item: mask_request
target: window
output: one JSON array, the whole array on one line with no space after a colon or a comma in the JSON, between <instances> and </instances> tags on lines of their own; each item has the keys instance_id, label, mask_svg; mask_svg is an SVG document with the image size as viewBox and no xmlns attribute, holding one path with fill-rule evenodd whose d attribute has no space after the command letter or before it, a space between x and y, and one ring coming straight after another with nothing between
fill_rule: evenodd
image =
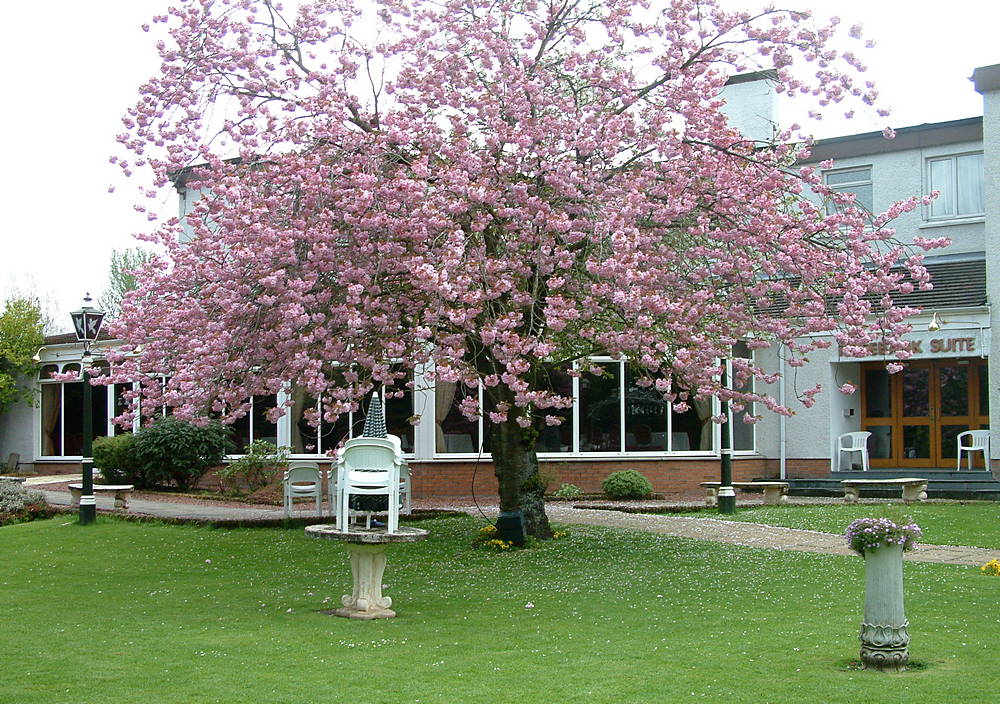
<instances>
[{"instance_id":1,"label":"window","mask_svg":"<svg viewBox=\"0 0 1000 704\"><path fill-rule=\"evenodd\" d=\"M329 453L342 443L362 433L370 395L366 397L361 409L341 414L333 424L322 418L323 404L307 394L304 389L294 388L291 393L294 404L286 417L290 417L290 432L292 452L296 454L320 455ZM408 392L401 398L388 398L383 393L383 402L387 432L400 438L402 452L413 452L414 432L410 419L413 414L412 394ZM268 423L265 413L276 401L276 396L254 397L253 413L249 416L253 421L253 439L262 438L274 442L269 434L277 435L277 425ZM265 428L265 434L261 435L257 428ZM314 425L319 418L319 425Z\"/></svg>"},{"instance_id":2,"label":"window","mask_svg":"<svg viewBox=\"0 0 1000 704\"><path fill-rule=\"evenodd\" d=\"M232 432L236 447L236 454L244 453L247 447L252 441L261 440L277 445L277 424L269 421L267 417L268 411L276 406L277 402L276 394L266 396L255 396L250 399L251 408L249 412L232 425Z\"/></svg>"},{"instance_id":3,"label":"window","mask_svg":"<svg viewBox=\"0 0 1000 704\"><path fill-rule=\"evenodd\" d=\"M562 417L562 424L541 427L536 447L538 453L548 456L567 453L577 454L668 453L710 452L713 448L714 424L710 421L715 404L713 399L687 399L687 409L679 412L653 387L640 384L640 375L620 361L605 358L587 361L578 379L565 370L550 370L547 386L560 395L576 400L571 408L562 409L546 408L544 414ZM482 416L472 421L465 419L460 410L462 400L469 397L483 400L483 391L460 383L439 382L435 385L436 421L435 453L440 454L467 454L479 452L479 438L483 438L483 453L489 453L489 419ZM739 449L752 449L753 429L748 426L739 439Z\"/></svg>"},{"instance_id":4,"label":"window","mask_svg":"<svg viewBox=\"0 0 1000 704\"><path fill-rule=\"evenodd\" d=\"M482 395L480 386L473 387L462 382L453 382L437 381L435 391L435 453L478 453L480 449L480 439L482 435L482 417L469 421L461 411L462 402L467 398L474 398L482 406ZM484 447L484 452L489 450Z\"/></svg>"},{"instance_id":5,"label":"window","mask_svg":"<svg viewBox=\"0 0 1000 704\"><path fill-rule=\"evenodd\" d=\"M755 446L755 425L744 422L744 417L755 415L755 404L748 402L742 412L734 413L730 407L730 420L732 424L732 449L736 451L753 451ZM728 372L730 383L736 391L747 392L754 392L754 383L752 378L742 385L737 384L734 375L732 362L730 360ZM753 354L744 342L738 342L733 348L733 357L753 360Z\"/></svg>"},{"instance_id":6,"label":"window","mask_svg":"<svg viewBox=\"0 0 1000 704\"><path fill-rule=\"evenodd\" d=\"M45 365L40 371L41 400L39 417L40 425L40 456L81 456L83 445L83 381L59 382L51 379L51 373L60 371L57 365ZM109 434L109 409L108 404L109 390L107 386L91 386L92 439ZM63 364L62 373L81 371L78 363Z\"/></svg>"},{"instance_id":7,"label":"window","mask_svg":"<svg viewBox=\"0 0 1000 704\"><path fill-rule=\"evenodd\" d=\"M939 196L931 203L929 215L931 219L964 217L984 215L983 153L971 153L928 160L928 178L931 191L939 191Z\"/></svg>"},{"instance_id":8,"label":"window","mask_svg":"<svg viewBox=\"0 0 1000 704\"><path fill-rule=\"evenodd\" d=\"M874 211L872 168L868 166L827 172L824 176L824 183L837 193L853 193L855 197L854 206L870 212ZM827 213L832 214L849 206L839 205L830 201L827 205Z\"/></svg>"}]
</instances>

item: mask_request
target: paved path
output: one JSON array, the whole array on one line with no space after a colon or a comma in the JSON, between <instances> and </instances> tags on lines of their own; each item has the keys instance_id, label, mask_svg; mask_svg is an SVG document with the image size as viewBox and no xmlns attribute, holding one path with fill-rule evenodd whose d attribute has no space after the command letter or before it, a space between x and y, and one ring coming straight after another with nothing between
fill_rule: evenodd
<instances>
[{"instance_id":1,"label":"paved path","mask_svg":"<svg viewBox=\"0 0 1000 704\"><path fill-rule=\"evenodd\" d=\"M851 555L842 535L701 517L689 517L672 514L638 514L609 510L575 508L568 504L550 503L545 507L549 518L555 522L621 528L677 537L712 541L758 548L788 550L838 555ZM282 518L282 508L240 508L202 503L181 503L132 498L129 512L157 517L218 520ZM905 559L914 561L979 566L994 558L1000 558L1000 551L971 547L920 544L914 551L906 553ZM71 502L68 492L44 491L45 478L30 478L27 483L43 490L49 503L67 505ZM113 497L97 496L98 508L113 509ZM447 507L476 515L480 513L480 507L451 505ZM494 505L481 507L490 517L498 512ZM423 508L435 508L430 501L417 502ZM296 516L315 515L308 512L296 511ZM55 481L73 480L63 475Z\"/></svg>"},{"instance_id":2,"label":"paved path","mask_svg":"<svg viewBox=\"0 0 1000 704\"><path fill-rule=\"evenodd\" d=\"M565 508L548 504L545 509L551 521L623 528L679 537L706 540L759 548L804 551L824 554L847 555L853 554L846 545L843 535L708 518L658 514L630 514L617 511ZM905 559L913 561L981 566L989 560L1000 557L1000 551L969 547L919 544L913 551L905 553Z\"/></svg>"}]
</instances>

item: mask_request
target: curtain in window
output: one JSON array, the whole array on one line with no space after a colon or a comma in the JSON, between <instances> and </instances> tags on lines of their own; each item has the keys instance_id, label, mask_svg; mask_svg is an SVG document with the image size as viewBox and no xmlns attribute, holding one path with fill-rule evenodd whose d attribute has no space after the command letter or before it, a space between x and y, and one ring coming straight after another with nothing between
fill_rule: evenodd
<instances>
[{"instance_id":1,"label":"curtain in window","mask_svg":"<svg viewBox=\"0 0 1000 704\"><path fill-rule=\"evenodd\" d=\"M61 413L61 384L44 384L42 388L41 423L42 427L41 448L42 455L51 456L60 455L62 451L59 424Z\"/></svg>"},{"instance_id":2,"label":"curtain in window","mask_svg":"<svg viewBox=\"0 0 1000 704\"><path fill-rule=\"evenodd\" d=\"M451 408L457 389L457 382L451 382L437 381L435 387L435 444L436 452L442 453L447 451L443 424Z\"/></svg>"}]
</instances>

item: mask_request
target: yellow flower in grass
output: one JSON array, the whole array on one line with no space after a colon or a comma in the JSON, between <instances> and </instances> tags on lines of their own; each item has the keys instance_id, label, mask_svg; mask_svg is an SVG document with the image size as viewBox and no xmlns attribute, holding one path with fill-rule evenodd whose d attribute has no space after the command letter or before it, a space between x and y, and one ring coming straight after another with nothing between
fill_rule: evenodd
<instances>
[{"instance_id":1,"label":"yellow flower in grass","mask_svg":"<svg viewBox=\"0 0 1000 704\"><path fill-rule=\"evenodd\" d=\"M1000 576L1000 560L994 559L983 565L980 569L982 573L991 576Z\"/></svg>"}]
</instances>

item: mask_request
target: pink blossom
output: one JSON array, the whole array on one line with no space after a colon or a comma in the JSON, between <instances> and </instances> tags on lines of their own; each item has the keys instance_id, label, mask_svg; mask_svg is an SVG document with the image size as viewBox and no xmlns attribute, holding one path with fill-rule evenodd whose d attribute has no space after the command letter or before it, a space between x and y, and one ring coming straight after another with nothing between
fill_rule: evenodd
<instances>
[{"instance_id":1,"label":"pink blossom","mask_svg":"<svg viewBox=\"0 0 1000 704\"><path fill-rule=\"evenodd\" d=\"M147 416L169 403L180 417L200 417L212 409L230 423L245 414L245 399L291 389L298 399L323 397L325 421L332 422L382 386L392 397L432 382L470 419L529 426L548 409L572 406L562 373L586 382L604 370L591 356L630 361L647 389L684 412L692 399L720 398L788 415L762 384L726 390L719 369L738 341L775 349L795 368L836 339L844 356L864 356L876 340L900 351L911 311L891 303L902 286L931 286L917 253L942 245L935 237L904 245L891 228L892 220L921 206L919 197L902 201L875 215L848 206L831 215L809 197L814 192L849 206L852 199L830 193L818 169L795 169L810 147L787 130L771 145L752 144L729 125L717 97L736 69L772 60L777 93L822 113L878 102L875 87L860 79L860 57L837 47L836 22L816 23L801 13L772 9L747 17L714 0L672 0L651 15L639 0L607 0L596 9L572 2L553 15L550 3L387 1L356 31L357 3L347 0L302 3L275 27L262 0L192 0L156 19L161 64L124 117L115 166L138 183L138 211L150 217L149 192L178 181L191 197L184 218L159 221L140 237L165 253L139 273L140 285L108 328L125 342L102 383L139 381L142 389L131 402ZM752 359L738 366L744 380L777 381L774 368ZM818 389L799 394L810 405ZM597 47L614 46L614 60Z\"/></svg>"}]
</instances>

